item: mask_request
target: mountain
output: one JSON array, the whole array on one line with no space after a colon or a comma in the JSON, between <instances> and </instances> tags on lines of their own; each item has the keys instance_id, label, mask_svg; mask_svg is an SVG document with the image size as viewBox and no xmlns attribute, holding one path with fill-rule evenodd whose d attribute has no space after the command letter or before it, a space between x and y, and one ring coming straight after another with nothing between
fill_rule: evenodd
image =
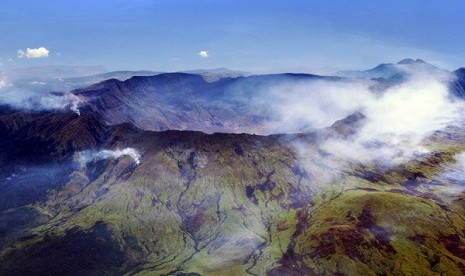
<instances>
[{"instance_id":1,"label":"mountain","mask_svg":"<svg viewBox=\"0 0 465 276\"><path fill-rule=\"evenodd\" d=\"M247 77L222 78L212 82L209 78L202 75L198 75L182 73L166 73L148 77L134 77L123 82L112 79L73 92L83 103L80 108L82 112L89 112L99 115L106 123L111 125L129 122L142 129L158 131L171 129L184 130L196 130L209 133L218 132L230 132L237 133L244 132L262 134L272 134L277 126L267 102L278 101L270 92L270 88L291 83L303 83L317 80L338 81L338 78L303 74L256 75Z\"/></svg>"},{"instance_id":2,"label":"mountain","mask_svg":"<svg viewBox=\"0 0 465 276\"><path fill-rule=\"evenodd\" d=\"M110 79L115 79L120 81L124 81L131 78L135 76L153 76L167 72L159 72L144 70L138 71L113 71L97 74L96 75L82 76L62 79L63 85L69 90L81 88ZM233 78L243 76L251 75L251 73L240 71L231 70L226 68L217 68L215 69L205 69L191 70L179 72L175 73L182 73L200 75L204 76L207 80L214 81L219 79L228 77Z\"/></svg>"},{"instance_id":3,"label":"mountain","mask_svg":"<svg viewBox=\"0 0 465 276\"><path fill-rule=\"evenodd\" d=\"M50 66L26 67L13 69L4 73L9 80L13 82L17 80L36 79L36 80L45 79L52 79L85 76L102 73L108 71L102 66L68 66L48 65Z\"/></svg>"},{"instance_id":4,"label":"mountain","mask_svg":"<svg viewBox=\"0 0 465 276\"><path fill-rule=\"evenodd\" d=\"M387 81L392 82L400 82L404 80L413 72L423 72L435 75L446 74L447 71L439 68L424 61L425 60L418 59L414 60L414 59L407 58L400 61L395 64L391 63L387 63L381 64L371 69L363 71L343 71L335 73L335 75L343 77L356 78L375 79Z\"/></svg>"},{"instance_id":5,"label":"mountain","mask_svg":"<svg viewBox=\"0 0 465 276\"><path fill-rule=\"evenodd\" d=\"M183 71L179 73L183 73L200 75L204 76L206 80L211 81L216 81L222 78L236 78L242 76L248 76L253 75L252 73L248 72L233 70L232 70L225 68L217 68L213 69L202 69Z\"/></svg>"},{"instance_id":6,"label":"mountain","mask_svg":"<svg viewBox=\"0 0 465 276\"><path fill-rule=\"evenodd\" d=\"M133 71L107 71L104 67L100 66L43 66L41 67L30 67L14 69L0 74L4 80L16 89L27 90L42 93L52 91L68 91L89 86L96 83L111 79L115 79L124 81L135 76L152 76L166 72L158 72L145 70ZM206 80L213 81L228 77L233 78L251 75L251 73L241 71L237 71L224 68L218 68L214 69L204 69L185 71L179 73L202 75Z\"/></svg>"},{"instance_id":7,"label":"mountain","mask_svg":"<svg viewBox=\"0 0 465 276\"><path fill-rule=\"evenodd\" d=\"M0 72L0 85L1 92L0 97L0 103L7 102L11 102L11 98L22 97L21 95L34 95L45 94L51 91L67 91L92 84L93 82L85 82L85 76L100 74L108 71L102 66L39 66L37 67L28 67L12 69L4 72ZM77 82L77 80L81 80L83 82Z\"/></svg>"},{"instance_id":8,"label":"mountain","mask_svg":"<svg viewBox=\"0 0 465 276\"><path fill-rule=\"evenodd\" d=\"M112 71L98 74L94 75L81 76L65 78L61 79L62 84L67 90L71 90L84 87L100 82L104 81L108 79L115 79L123 81L135 76L150 76L160 74L160 72L149 71L145 70L139 71ZM55 90L60 90L59 88Z\"/></svg>"},{"instance_id":9,"label":"mountain","mask_svg":"<svg viewBox=\"0 0 465 276\"><path fill-rule=\"evenodd\" d=\"M109 79L116 79L124 81L134 76L149 76L159 74L159 72L147 71L108 71L102 67L57 66L52 67L38 67L17 69L4 74L4 80L11 85L11 89L32 91L34 93L44 93L52 91L68 91L84 87Z\"/></svg>"},{"instance_id":10,"label":"mountain","mask_svg":"<svg viewBox=\"0 0 465 276\"><path fill-rule=\"evenodd\" d=\"M448 163L452 155L464 146L465 135L460 135L451 140L438 134L431 139L441 142L441 149L412 162L389 170L375 170L370 166L353 164L351 169L340 175L331 169L331 156L316 150L316 145L336 135L351 135L347 129L364 119L357 115L338 122L328 129L306 134L264 136L244 134L205 134L200 132L178 131L153 132L139 129L129 124L107 126L91 114L79 116L73 113L54 112L32 113L17 112L0 117L2 164L0 219L1 232L0 275L86 274L223 275L295 275L328 273L367 274L389 272L396 274L412 271L423 274L434 272L464 273L465 231L463 193L451 199L442 190L452 184L436 181L430 171L438 164ZM129 156L89 159L83 164L75 160L85 152L97 152L103 149L117 150L133 146L140 154L139 164ZM309 148L311 158L302 158L293 146L294 141Z\"/></svg>"},{"instance_id":11,"label":"mountain","mask_svg":"<svg viewBox=\"0 0 465 276\"><path fill-rule=\"evenodd\" d=\"M450 86L451 91L456 95L461 98L464 98L465 96L465 68L460 68L453 72L454 76L455 77Z\"/></svg>"},{"instance_id":12,"label":"mountain","mask_svg":"<svg viewBox=\"0 0 465 276\"><path fill-rule=\"evenodd\" d=\"M135 76L125 80L110 79L67 93L53 93L49 101L71 99L77 106L59 105L55 108L33 110L9 105L0 105L0 275L382 275L418 274L423 275L465 275L465 124L459 122L428 132L419 139L419 151L409 155L403 152L411 148L408 134L395 136L393 140L362 139L373 132L373 117L363 109L339 113L328 127L315 128L298 121L282 120L270 104L284 101L283 95L295 98L283 111L287 114L300 111L309 116L319 117L323 113L306 113L312 108L330 109L329 99L320 105L309 105L327 92L334 102L336 96L330 92L352 84L387 85L377 80L353 80L304 74L285 74L212 78L204 75L181 73L164 73L151 76ZM462 70L456 70L457 85L461 85ZM410 65L408 59L397 66ZM390 127L388 119L381 128ZM396 122L405 122L396 114Z\"/></svg>"}]
</instances>

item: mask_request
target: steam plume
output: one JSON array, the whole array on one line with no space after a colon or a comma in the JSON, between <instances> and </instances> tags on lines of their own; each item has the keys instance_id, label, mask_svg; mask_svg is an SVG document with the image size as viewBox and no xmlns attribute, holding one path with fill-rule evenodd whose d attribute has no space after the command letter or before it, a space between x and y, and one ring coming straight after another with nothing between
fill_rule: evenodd
<instances>
[{"instance_id":1,"label":"steam plume","mask_svg":"<svg viewBox=\"0 0 465 276\"><path fill-rule=\"evenodd\" d=\"M102 150L97 152L87 151L83 151L78 153L76 157L76 161L83 167L88 163L93 161L97 161L106 159L111 158L119 159L121 157L128 156L132 158L136 165L139 165L141 156L138 151L133 148L128 148L121 150Z\"/></svg>"}]
</instances>

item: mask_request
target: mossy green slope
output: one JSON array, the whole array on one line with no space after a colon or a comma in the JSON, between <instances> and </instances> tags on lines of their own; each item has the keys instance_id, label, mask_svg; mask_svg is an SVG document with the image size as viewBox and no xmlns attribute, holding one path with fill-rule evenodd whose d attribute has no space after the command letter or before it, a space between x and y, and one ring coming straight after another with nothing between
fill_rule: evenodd
<instances>
[{"instance_id":1,"label":"mossy green slope","mask_svg":"<svg viewBox=\"0 0 465 276\"><path fill-rule=\"evenodd\" d=\"M440 136L425 142L431 149L431 154L398 167L378 171L373 164L353 165L337 173L330 169L335 161L322 156L316 151L314 134L295 137L218 134L209 135L196 132L171 131L159 133L142 131L126 126L111 129L102 148L124 148L129 146L138 149L142 156L140 165L136 165L130 157L97 161L74 171L66 185L48 191L47 199L27 206L42 214L42 223L29 228L16 240L3 249L0 257L4 265L0 272L6 274L29 262L39 248L49 248L45 244L81 233L95 233L95 226L103 225L111 232L111 240L125 257L123 263L119 264L117 274L140 275L279 275L317 275L324 274L369 275L381 274L392 275L457 275L465 273L465 212L464 197L461 192L452 195L445 189L456 185L438 177L444 166L454 161L453 156L464 149L464 139L458 137L448 140ZM296 139L308 148L307 156L298 155L293 145Z\"/></svg>"}]
</instances>

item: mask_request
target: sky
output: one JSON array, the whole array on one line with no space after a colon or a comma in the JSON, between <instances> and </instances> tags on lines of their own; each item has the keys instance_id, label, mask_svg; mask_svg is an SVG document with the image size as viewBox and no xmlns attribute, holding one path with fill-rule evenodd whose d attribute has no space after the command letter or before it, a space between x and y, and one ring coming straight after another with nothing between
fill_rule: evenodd
<instances>
[{"instance_id":1,"label":"sky","mask_svg":"<svg viewBox=\"0 0 465 276\"><path fill-rule=\"evenodd\" d=\"M371 0L300 0L296 1L254 0L188 0L78 0L47 0L37 1L15 0L1 0L0 5L0 71L18 67L49 65L103 65L109 70L138 70L175 71L205 68L225 68L255 72L294 72L325 73L350 69L369 69L380 63L396 62L406 57L419 58L449 70L465 67L465 0L393 0L389 1Z\"/></svg>"}]
</instances>

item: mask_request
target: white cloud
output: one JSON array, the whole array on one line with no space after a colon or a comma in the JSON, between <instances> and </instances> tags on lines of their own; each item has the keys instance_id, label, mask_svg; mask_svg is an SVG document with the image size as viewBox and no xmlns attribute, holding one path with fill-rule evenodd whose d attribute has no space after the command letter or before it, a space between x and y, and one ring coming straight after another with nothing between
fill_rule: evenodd
<instances>
[{"instance_id":1,"label":"white cloud","mask_svg":"<svg viewBox=\"0 0 465 276\"><path fill-rule=\"evenodd\" d=\"M464 102L454 101L449 98L448 83L443 76L431 76L422 72L411 77L411 79L401 84L392 86L381 92L374 92L370 90L371 82L333 82L320 81L297 84L293 83L283 86L275 87L270 94L275 95L277 100L269 106L284 127L282 132L290 132L300 126L310 126L314 128L330 127L336 120L342 119L357 111L363 113L366 117L362 125L356 133L349 137L333 137L320 145L320 149L330 153L341 161L355 162L367 162L376 161L386 165L402 163L428 151L422 146L422 140L430 135L435 131L444 129L447 125L453 125L464 117L461 111L465 109Z\"/></svg>"},{"instance_id":2,"label":"white cloud","mask_svg":"<svg viewBox=\"0 0 465 276\"><path fill-rule=\"evenodd\" d=\"M116 149L118 150L102 150L98 152L86 151L78 152L75 157L75 161L77 161L83 168L87 163L112 158L118 159L122 157L127 156L131 157L136 165L139 165L141 156L138 151L133 148L128 147L122 150Z\"/></svg>"},{"instance_id":3,"label":"white cloud","mask_svg":"<svg viewBox=\"0 0 465 276\"><path fill-rule=\"evenodd\" d=\"M41 93L33 90L16 87L4 79L0 79L0 104L5 104L14 108L39 111L40 110L61 110L68 109L74 112L78 115L80 115L79 105L81 101L77 96L71 93L54 94L52 93Z\"/></svg>"},{"instance_id":4,"label":"white cloud","mask_svg":"<svg viewBox=\"0 0 465 276\"><path fill-rule=\"evenodd\" d=\"M209 56L209 55L208 51L204 50L203 50L199 52L199 56L202 58L208 58Z\"/></svg>"},{"instance_id":5,"label":"white cloud","mask_svg":"<svg viewBox=\"0 0 465 276\"><path fill-rule=\"evenodd\" d=\"M444 165L444 172L442 176L452 181L461 183L465 183L465 152L460 152L462 153L459 153L454 156L455 162L451 164L448 164ZM465 187L462 187L462 190L465 189Z\"/></svg>"},{"instance_id":6,"label":"white cloud","mask_svg":"<svg viewBox=\"0 0 465 276\"><path fill-rule=\"evenodd\" d=\"M80 115L79 105L81 102L79 98L73 94L69 93L66 93L62 95L47 94L37 97L33 98L24 103L23 109L25 107L31 110L58 110L69 109L78 115Z\"/></svg>"},{"instance_id":7,"label":"white cloud","mask_svg":"<svg viewBox=\"0 0 465 276\"><path fill-rule=\"evenodd\" d=\"M342 119L361 109L370 101L374 98L373 94L369 91L369 83L320 81L298 82L297 83L291 82L274 87L269 91L270 99L275 100L270 104L271 109L278 119L277 123L281 125L277 132L285 132L290 133L298 131L298 126L304 124L316 129L330 126L337 120Z\"/></svg>"},{"instance_id":8,"label":"white cloud","mask_svg":"<svg viewBox=\"0 0 465 276\"><path fill-rule=\"evenodd\" d=\"M27 48L26 51L22 50L21 49L17 50L18 58L23 58L25 57L29 59L32 58L44 58L49 56L49 50L44 47L40 47L38 48Z\"/></svg>"}]
</instances>

